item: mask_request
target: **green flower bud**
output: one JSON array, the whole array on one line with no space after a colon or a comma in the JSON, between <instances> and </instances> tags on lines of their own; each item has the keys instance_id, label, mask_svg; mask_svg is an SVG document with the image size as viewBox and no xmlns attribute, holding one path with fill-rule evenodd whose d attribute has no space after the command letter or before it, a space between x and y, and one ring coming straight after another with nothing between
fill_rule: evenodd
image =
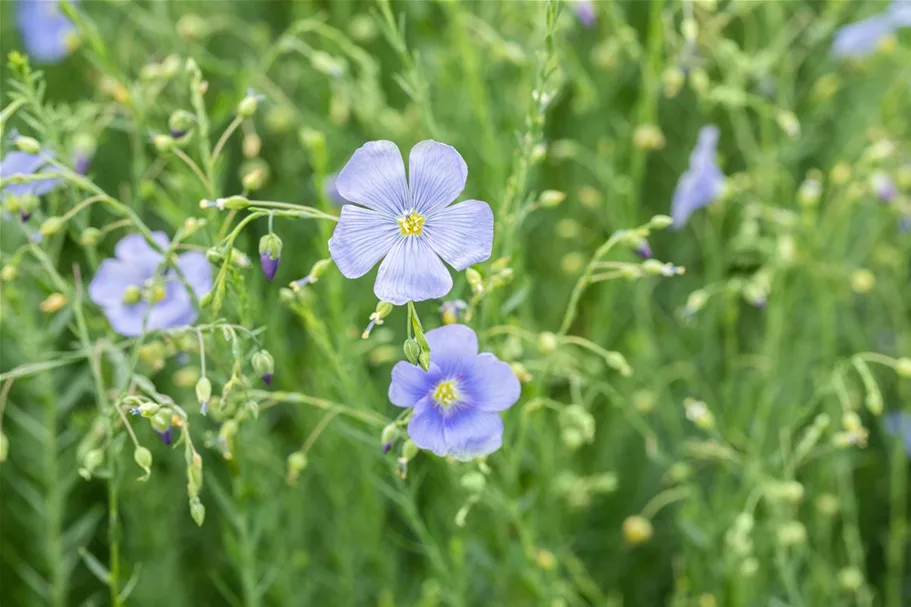
<instances>
[{"instance_id":1,"label":"green flower bud","mask_svg":"<svg viewBox=\"0 0 911 607\"><path fill-rule=\"evenodd\" d=\"M243 118L250 118L255 114L258 104L258 98L251 92L248 93L237 106L237 115Z\"/></svg>"},{"instance_id":2,"label":"green flower bud","mask_svg":"<svg viewBox=\"0 0 911 607\"><path fill-rule=\"evenodd\" d=\"M169 409L163 408L153 415L151 419L151 425L156 432L162 433L166 432L171 425L172 419L172 414Z\"/></svg>"},{"instance_id":3,"label":"green flower bud","mask_svg":"<svg viewBox=\"0 0 911 607\"><path fill-rule=\"evenodd\" d=\"M261 189L265 183L267 175L266 171L261 167L257 167L245 174L242 178L242 184L245 190L250 191L255 191Z\"/></svg>"},{"instance_id":4,"label":"green flower bud","mask_svg":"<svg viewBox=\"0 0 911 607\"><path fill-rule=\"evenodd\" d=\"M97 467L101 465L104 459L104 452L100 449L96 448L88 451L85 455L82 463L84 468L90 472L94 471Z\"/></svg>"},{"instance_id":5,"label":"green flower bud","mask_svg":"<svg viewBox=\"0 0 911 607\"><path fill-rule=\"evenodd\" d=\"M311 282L316 282L325 272L329 268L333 262L330 258L326 258L318 261L313 265L309 274L311 278Z\"/></svg>"},{"instance_id":6,"label":"green flower bud","mask_svg":"<svg viewBox=\"0 0 911 607\"><path fill-rule=\"evenodd\" d=\"M220 199L216 202L222 204L224 208L231 210L243 210L250 206L250 202L245 196L235 195L224 199Z\"/></svg>"},{"instance_id":7,"label":"green flower bud","mask_svg":"<svg viewBox=\"0 0 911 607\"><path fill-rule=\"evenodd\" d=\"M79 243L85 247L95 247L100 240L101 234L99 229L92 227L88 227L82 231L79 237Z\"/></svg>"},{"instance_id":8,"label":"green flower bud","mask_svg":"<svg viewBox=\"0 0 911 607\"><path fill-rule=\"evenodd\" d=\"M585 438L582 432L578 428L569 427L571 428L566 428L561 431L561 440L564 446L571 451L574 451L580 448L585 442Z\"/></svg>"},{"instance_id":9,"label":"green flower bud","mask_svg":"<svg viewBox=\"0 0 911 607\"><path fill-rule=\"evenodd\" d=\"M776 534L779 544L785 547L793 546L805 543L807 536L806 529L803 524L797 521L789 521L778 528Z\"/></svg>"},{"instance_id":10,"label":"green flower bud","mask_svg":"<svg viewBox=\"0 0 911 607\"><path fill-rule=\"evenodd\" d=\"M18 269L16 265L10 264L5 264L0 270L0 280L7 282L14 280L18 274Z\"/></svg>"},{"instance_id":11,"label":"green flower bud","mask_svg":"<svg viewBox=\"0 0 911 607\"><path fill-rule=\"evenodd\" d=\"M400 432L397 425L394 423L390 423L383 428L380 439L382 449L384 454L390 450L394 442L398 439Z\"/></svg>"},{"instance_id":12,"label":"green flower bud","mask_svg":"<svg viewBox=\"0 0 911 607\"><path fill-rule=\"evenodd\" d=\"M560 205L565 200L566 196L564 192L556 190L545 190L539 195L538 203L541 207L548 208L552 208Z\"/></svg>"},{"instance_id":13,"label":"green flower bud","mask_svg":"<svg viewBox=\"0 0 911 607\"><path fill-rule=\"evenodd\" d=\"M617 371L623 376L626 377L633 375L633 371L623 355L619 352L615 351L608 351L605 356L605 361L608 366Z\"/></svg>"},{"instance_id":14,"label":"green flower bud","mask_svg":"<svg viewBox=\"0 0 911 607\"><path fill-rule=\"evenodd\" d=\"M554 333L545 331L538 334L537 339L537 347L539 352L546 355L555 352L559 345L558 337Z\"/></svg>"},{"instance_id":15,"label":"green flower bud","mask_svg":"<svg viewBox=\"0 0 911 607\"><path fill-rule=\"evenodd\" d=\"M267 385L270 384L274 373L274 362L273 358L269 352L265 350L260 350L254 354L251 361L254 370L263 380Z\"/></svg>"},{"instance_id":16,"label":"green flower bud","mask_svg":"<svg viewBox=\"0 0 911 607\"><path fill-rule=\"evenodd\" d=\"M171 138L179 139L183 137L192 129L195 124L196 120L195 116L191 113L184 110L176 110L170 115L168 123Z\"/></svg>"},{"instance_id":17,"label":"green flower bud","mask_svg":"<svg viewBox=\"0 0 911 607\"><path fill-rule=\"evenodd\" d=\"M852 567L848 567L839 571L837 575L837 579L840 586L844 589L851 592L856 592L862 588L864 581L864 577L862 572L856 568Z\"/></svg>"},{"instance_id":18,"label":"green flower bud","mask_svg":"<svg viewBox=\"0 0 911 607\"><path fill-rule=\"evenodd\" d=\"M471 495L478 495L483 491L486 485L486 478L480 471L471 471L462 476L459 484Z\"/></svg>"},{"instance_id":19,"label":"green flower bud","mask_svg":"<svg viewBox=\"0 0 911 607\"><path fill-rule=\"evenodd\" d=\"M911 378L911 358L902 357L896 360L895 369L898 375L905 378Z\"/></svg>"},{"instance_id":20,"label":"green flower bud","mask_svg":"<svg viewBox=\"0 0 911 607\"><path fill-rule=\"evenodd\" d=\"M269 233L262 237L259 242L259 251L260 255L266 255L273 260L279 258L281 254L283 244L281 239L275 233Z\"/></svg>"},{"instance_id":21,"label":"green flower bud","mask_svg":"<svg viewBox=\"0 0 911 607\"><path fill-rule=\"evenodd\" d=\"M189 501L189 505L191 516L196 524L201 527L204 521L206 510L204 506L201 502L198 497L194 496Z\"/></svg>"},{"instance_id":22,"label":"green flower bud","mask_svg":"<svg viewBox=\"0 0 911 607\"><path fill-rule=\"evenodd\" d=\"M157 151L161 154L165 154L170 153L174 146L174 139L168 135L162 134L158 134L153 137L152 142Z\"/></svg>"},{"instance_id":23,"label":"green flower bud","mask_svg":"<svg viewBox=\"0 0 911 607\"><path fill-rule=\"evenodd\" d=\"M311 155L319 157L324 155L326 142L325 136L322 132L309 128L302 128L299 133L299 138L301 142L308 150Z\"/></svg>"},{"instance_id":24,"label":"green flower bud","mask_svg":"<svg viewBox=\"0 0 911 607\"><path fill-rule=\"evenodd\" d=\"M387 317L393 311L394 307L392 303L384 301L379 301L375 309L374 318L379 325L379 322Z\"/></svg>"},{"instance_id":25,"label":"green flower bud","mask_svg":"<svg viewBox=\"0 0 911 607\"><path fill-rule=\"evenodd\" d=\"M41 152L41 147L39 142L34 138L23 136L17 136L14 142L17 148L22 151L29 154L36 155Z\"/></svg>"},{"instance_id":26,"label":"green flower bud","mask_svg":"<svg viewBox=\"0 0 911 607\"><path fill-rule=\"evenodd\" d=\"M418 364L418 359L421 354L421 348L414 339L409 339L404 342L403 349L406 359L413 364Z\"/></svg>"},{"instance_id":27,"label":"green flower bud","mask_svg":"<svg viewBox=\"0 0 911 607\"><path fill-rule=\"evenodd\" d=\"M407 439L403 445L401 459L407 462L413 459L417 455L420 450L413 440Z\"/></svg>"},{"instance_id":28,"label":"green flower bud","mask_svg":"<svg viewBox=\"0 0 911 607\"><path fill-rule=\"evenodd\" d=\"M207 377L203 376L196 382L195 389L195 393L199 404L205 413L208 404L211 399L212 391L212 386L210 381Z\"/></svg>"},{"instance_id":29,"label":"green flower bud","mask_svg":"<svg viewBox=\"0 0 911 607\"><path fill-rule=\"evenodd\" d=\"M9 441L6 435L0 430L0 463L4 462L7 459L9 451Z\"/></svg>"},{"instance_id":30,"label":"green flower bud","mask_svg":"<svg viewBox=\"0 0 911 607\"><path fill-rule=\"evenodd\" d=\"M465 272L467 281L475 294L481 294L484 290L483 279L480 273L472 267L468 267Z\"/></svg>"},{"instance_id":31,"label":"green flower bud","mask_svg":"<svg viewBox=\"0 0 911 607\"><path fill-rule=\"evenodd\" d=\"M140 415L144 418L152 418L158 413L161 408L159 404L151 401L146 401L148 402L144 402L138 407Z\"/></svg>"},{"instance_id":32,"label":"green flower bud","mask_svg":"<svg viewBox=\"0 0 911 607\"><path fill-rule=\"evenodd\" d=\"M630 544L635 545L647 542L653 536L653 527L649 520L641 516L635 515L624 520L622 528L624 539Z\"/></svg>"},{"instance_id":33,"label":"green flower bud","mask_svg":"<svg viewBox=\"0 0 911 607\"><path fill-rule=\"evenodd\" d=\"M151 473L151 469L150 469L153 459L152 455L149 449L139 446L134 449L134 460L139 467L145 472L144 476L139 479L143 481L148 479Z\"/></svg>"},{"instance_id":34,"label":"green flower bud","mask_svg":"<svg viewBox=\"0 0 911 607\"><path fill-rule=\"evenodd\" d=\"M51 236L56 234L61 230L64 225L64 222L62 218L57 216L53 216L47 218L43 224L39 228L40 233L45 236Z\"/></svg>"}]
</instances>

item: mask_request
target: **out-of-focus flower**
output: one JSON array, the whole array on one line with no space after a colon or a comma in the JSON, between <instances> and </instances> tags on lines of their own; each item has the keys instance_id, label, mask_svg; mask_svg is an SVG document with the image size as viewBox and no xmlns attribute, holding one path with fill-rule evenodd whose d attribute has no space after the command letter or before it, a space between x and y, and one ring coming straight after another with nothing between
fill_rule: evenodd
<instances>
[{"instance_id":1,"label":"out-of-focus flower","mask_svg":"<svg viewBox=\"0 0 911 607\"><path fill-rule=\"evenodd\" d=\"M596 6L594 0L575 0L573 3L573 9L578 19L582 26L588 29L592 28L596 22Z\"/></svg>"},{"instance_id":2,"label":"out-of-focus flower","mask_svg":"<svg viewBox=\"0 0 911 607\"><path fill-rule=\"evenodd\" d=\"M709 204L723 193L725 178L717 163L715 158L720 129L713 125L703 127L700 131L697 144L689 157L689 168L681 177L676 187L671 206L671 214L673 218L673 228L678 229L685 225L690 215L695 211Z\"/></svg>"},{"instance_id":3,"label":"out-of-focus flower","mask_svg":"<svg viewBox=\"0 0 911 607\"><path fill-rule=\"evenodd\" d=\"M58 0L19 0L17 10L17 24L27 53L36 60L43 63L55 63L61 61L74 49L77 32L75 26L61 11Z\"/></svg>"},{"instance_id":4,"label":"out-of-focus flower","mask_svg":"<svg viewBox=\"0 0 911 607\"><path fill-rule=\"evenodd\" d=\"M360 278L382 259L374 288L377 298L397 305L445 296L452 288L452 278L442 260L460 271L490 257L493 240L493 212L486 202L471 200L449 206L463 190L467 176L467 165L454 147L427 139L412 147L409 160L410 185L406 180L404 162L396 145L389 141L371 141L357 150L339 175L336 184L340 195L353 203L344 206L329 245L331 255L342 274L348 278Z\"/></svg>"},{"instance_id":5,"label":"out-of-focus flower","mask_svg":"<svg viewBox=\"0 0 911 607\"><path fill-rule=\"evenodd\" d=\"M499 412L511 407L520 397L520 384L509 365L490 353L478 353L478 341L474 331L465 325L448 325L425 333L430 347L430 364L428 372L403 360L394 367L389 392L389 399L395 406L415 409L407 429L410 438L421 448L430 450L440 456L450 456L463 461L489 454L499 449L502 443L503 425Z\"/></svg>"},{"instance_id":6,"label":"out-of-focus flower","mask_svg":"<svg viewBox=\"0 0 911 607\"><path fill-rule=\"evenodd\" d=\"M884 422L884 428L888 435L899 437L902 441L906 452L911 458L911 415L902 411L892 411L886 415Z\"/></svg>"},{"instance_id":7,"label":"out-of-focus flower","mask_svg":"<svg viewBox=\"0 0 911 607\"><path fill-rule=\"evenodd\" d=\"M445 325L461 323L469 321L471 317L471 311L469 305L463 300L458 299L446 301L440 306L441 322Z\"/></svg>"},{"instance_id":8,"label":"out-of-focus flower","mask_svg":"<svg viewBox=\"0 0 911 607\"><path fill-rule=\"evenodd\" d=\"M882 203L889 203L897 196L898 192L897 186L890 176L883 172L876 172L871 177L870 184L874 194Z\"/></svg>"},{"instance_id":9,"label":"out-of-focus flower","mask_svg":"<svg viewBox=\"0 0 911 607\"><path fill-rule=\"evenodd\" d=\"M189 294L174 270L169 270L160 276L156 276L156 270L163 260L162 254L154 250L140 234L131 234L120 240L115 247L115 257L102 261L88 289L90 299L101 307L116 332L125 336L137 336L146 331L166 329L189 325L196 320L198 313ZM203 253L192 251L178 256L177 265L199 299L208 293L212 286L211 266ZM168 247L170 240L164 232L153 232L154 241L163 249Z\"/></svg>"},{"instance_id":10,"label":"out-of-focus flower","mask_svg":"<svg viewBox=\"0 0 911 607\"><path fill-rule=\"evenodd\" d=\"M7 154L0 163L0 178L7 179L15 175L32 175L39 172L52 173L59 172L55 166L46 166L53 156L51 152L43 151L38 154L31 154L20 151L12 151ZM29 196L40 197L52 191L62 183L62 179L56 178L48 178L29 182L4 185L0 193L0 200L5 201L10 197L21 199ZM31 214L31 209L22 208L19 213L23 221L27 221Z\"/></svg>"},{"instance_id":11,"label":"out-of-focus flower","mask_svg":"<svg viewBox=\"0 0 911 607\"><path fill-rule=\"evenodd\" d=\"M336 206L341 206L352 203L345 199L338 191L336 184L339 173L334 173L325 177L322 186L324 196L333 204Z\"/></svg>"},{"instance_id":12,"label":"out-of-focus flower","mask_svg":"<svg viewBox=\"0 0 911 607\"><path fill-rule=\"evenodd\" d=\"M846 25L839 29L835 34L831 51L834 56L840 58L860 58L872 54L888 36L892 35L898 28L911 26L911 0L893 0L886 10L869 18Z\"/></svg>"}]
</instances>

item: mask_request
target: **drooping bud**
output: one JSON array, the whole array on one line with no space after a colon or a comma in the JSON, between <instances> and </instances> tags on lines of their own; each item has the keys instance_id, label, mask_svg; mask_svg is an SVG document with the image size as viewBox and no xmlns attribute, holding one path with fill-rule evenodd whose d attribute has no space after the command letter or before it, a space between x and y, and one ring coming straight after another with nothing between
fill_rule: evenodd
<instances>
[{"instance_id":1,"label":"drooping bud","mask_svg":"<svg viewBox=\"0 0 911 607\"><path fill-rule=\"evenodd\" d=\"M211 398L212 390L212 386L210 380L204 376L199 378L195 386L195 393L200 406L200 411L204 416L207 412L208 404Z\"/></svg>"},{"instance_id":2,"label":"drooping bud","mask_svg":"<svg viewBox=\"0 0 911 607\"><path fill-rule=\"evenodd\" d=\"M417 455L420 450L414 441L408 438L403 445L401 459L407 462L413 459Z\"/></svg>"},{"instance_id":3,"label":"drooping bud","mask_svg":"<svg viewBox=\"0 0 911 607\"><path fill-rule=\"evenodd\" d=\"M656 229L663 229L668 227L672 225L673 220L670 216L664 215L655 215L650 219L649 223L649 227Z\"/></svg>"},{"instance_id":4,"label":"drooping bud","mask_svg":"<svg viewBox=\"0 0 911 607\"><path fill-rule=\"evenodd\" d=\"M479 471L475 470L467 473L460 479L460 485L471 495L478 495L483 491L486 485L486 477Z\"/></svg>"},{"instance_id":5,"label":"drooping bud","mask_svg":"<svg viewBox=\"0 0 911 607\"><path fill-rule=\"evenodd\" d=\"M628 517L624 520L622 528L624 539L630 544L635 545L647 542L653 536L653 527L650 521L644 517L637 515Z\"/></svg>"},{"instance_id":6,"label":"drooping bud","mask_svg":"<svg viewBox=\"0 0 911 607\"><path fill-rule=\"evenodd\" d=\"M251 88L237 106L237 115L243 118L250 118L255 114L258 104L258 97Z\"/></svg>"},{"instance_id":7,"label":"drooping bud","mask_svg":"<svg viewBox=\"0 0 911 607\"><path fill-rule=\"evenodd\" d=\"M554 333L547 331L538 334L537 341L537 347L539 352L546 355L555 352L559 345L558 337Z\"/></svg>"},{"instance_id":8,"label":"drooping bud","mask_svg":"<svg viewBox=\"0 0 911 607\"><path fill-rule=\"evenodd\" d=\"M301 451L296 451L289 455L286 462L287 473L286 474L286 482L290 485L295 485L301 473L308 466L308 459L306 454Z\"/></svg>"},{"instance_id":9,"label":"drooping bud","mask_svg":"<svg viewBox=\"0 0 911 607\"><path fill-rule=\"evenodd\" d=\"M182 139L193 127L196 120L195 116L191 113L184 110L176 110L170 115L168 124L170 136L174 139Z\"/></svg>"},{"instance_id":10,"label":"drooping bud","mask_svg":"<svg viewBox=\"0 0 911 607\"><path fill-rule=\"evenodd\" d=\"M21 136L17 136L14 141L14 143L19 150L29 154L36 155L41 152L41 147L39 142L35 139L31 137Z\"/></svg>"},{"instance_id":11,"label":"drooping bud","mask_svg":"<svg viewBox=\"0 0 911 607\"><path fill-rule=\"evenodd\" d=\"M265 234L260 240L259 248L261 268L267 280L271 281L274 277L280 261L282 246L282 241L278 236L273 233Z\"/></svg>"},{"instance_id":12,"label":"drooping bud","mask_svg":"<svg viewBox=\"0 0 911 607\"><path fill-rule=\"evenodd\" d=\"M421 348L414 339L409 339L404 342L403 350L407 360L413 364L418 364L418 359L421 353Z\"/></svg>"},{"instance_id":13,"label":"drooping bud","mask_svg":"<svg viewBox=\"0 0 911 607\"><path fill-rule=\"evenodd\" d=\"M73 146L74 154L73 167L75 172L81 175L85 175L88 172L90 164L95 153L97 146L96 139L87 133L79 133L74 137Z\"/></svg>"},{"instance_id":14,"label":"drooping bud","mask_svg":"<svg viewBox=\"0 0 911 607\"><path fill-rule=\"evenodd\" d=\"M895 369L898 375L905 378L911 378L911 358L904 357L896 360Z\"/></svg>"},{"instance_id":15,"label":"drooping bud","mask_svg":"<svg viewBox=\"0 0 911 607\"><path fill-rule=\"evenodd\" d=\"M66 297L61 293L53 293L39 304L39 309L45 313L54 313L58 311L66 305L67 301Z\"/></svg>"},{"instance_id":16,"label":"drooping bud","mask_svg":"<svg viewBox=\"0 0 911 607\"><path fill-rule=\"evenodd\" d=\"M890 203L898 195L898 190L895 183L887 173L880 171L872 174L870 184L874 194L882 203Z\"/></svg>"},{"instance_id":17,"label":"drooping bud","mask_svg":"<svg viewBox=\"0 0 911 607\"><path fill-rule=\"evenodd\" d=\"M422 370L426 372L429 371L431 359L430 358L430 353L427 351L421 351L418 357L418 364Z\"/></svg>"},{"instance_id":18,"label":"drooping bud","mask_svg":"<svg viewBox=\"0 0 911 607\"><path fill-rule=\"evenodd\" d=\"M252 356L252 365L255 371L262 379L266 385L270 385L273 378L274 370L274 362L273 358L269 352L265 350L259 350Z\"/></svg>"},{"instance_id":19,"label":"drooping bud","mask_svg":"<svg viewBox=\"0 0 911 607\"><path fill-rule=\"evenodd\" d=\"M86 480L90 479L93 473L102 463L104 459L104 452L100 449L96 448L88 451L84 456L82 462L82 466L78 471L80 475Z\"/></svg>"},{"instance_id":20,"label":"drooping bud","mask_svg":"<svg viewBox=\"0 0 911 607\"><path fill-rule=\"evenodd\" d=\"M189 507L191 516L196 524L201 527L204 521L206 512L205 506L201 502L197 495L189 499Z\"/></svg>"},{"instance_id":21,"label":"drooping bud","mask_svg":"<svg viewBox=\"0 0 911 607\"><path fill-rule=\"evenodd\" d=\"M648 242L644 239L637 239L634 251L642 260L651 259L653 254L650 246Z\"/></svg>"},{"instance_id":22,"label":"drooping bud","mask_svg":"<svg viewBox=\"0 0 911 607\"><path fill-rule=\"evenodd\" d=\"M400 433L397 424L391 423L384 427L381 434L381 447L384 454L388 453L391 449L393 445L398 438Z\"/></svg>"},{"instance_id":23,"label":"drooping bud","mask_svg":"<svg viewBox=\"0 0 911 607\"><path fill-rule=\"evenodd\" d=\"M144 475L139 480L144 482L151 476L151 466L153 459L150 450L141 446L137 446L134 451L134 460L139 467L144 471Z\"/></svg>"}]
</instances>

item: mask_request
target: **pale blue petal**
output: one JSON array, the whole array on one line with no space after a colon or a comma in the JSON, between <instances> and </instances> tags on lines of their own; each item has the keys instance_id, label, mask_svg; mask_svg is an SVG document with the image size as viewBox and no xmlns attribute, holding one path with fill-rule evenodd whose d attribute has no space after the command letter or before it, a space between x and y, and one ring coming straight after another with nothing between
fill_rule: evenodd
<instances>
[{"instance_id":1,"label":"pale blue petal","mask_svg":"<svg viewBox=\"0 0 911 607\"><path fill-rule=\"evenodd\" d=\"M448 452L444 430L443 420L438 409L433 403L432 398L428 396L421 400L415 405L413 414L408 426L408 435L419 448L429 450L439 456L447 456Z\"/></svg>"},{"instance_id":2,"label":"pale blue petal","mask_svg":"<svg viewBox=\"0 0 911 607\"><path fill-rule=\"evenodd\" d=\"M130 337L135 337L142 334L142 329L143 321L148 305L145 301L133 305L117 304L105 306L103 310L111 325L115 332L123 336Z\"/></svg>"},{"instance_id":3,"label":"pale blue petal","mask_svg":"<svg viewBox=\"0 0 911 607\"><path fill-rule=\"evenodd\" d=\"M5 156L0 164L0 178L8 178L14 175L32 175L38 172L60 172L55 166L42 170L53 154L46 151L39 154L30 154L19 151L12 151ZM62 180L51 178L17 184L10 184L3 187L2 193L3 199L7 196L21 197L27 195L41 196L48 193L61 184Z\"/></svg>"},{"instance_id":4,"label":"pale blue petal","mask_svg":"<svg viewBox=\"0 0 911 607\"><path fill-rule=\"evenodd\" d=\"M690 164L688 169L679 180L672 199L671 210L674 228L679 229L685 224L692 213L714 201L723 191L725 179L715 160L719 131L715 125L707 125L700 130L697 143L690 156Z\"/></svg>"},{"instance_id":5,"label":"pale blue petal","mask_svg":"<svg viewBox=\"0 0 911 607\"><path fill-rule=\"evenodd\" d=\"M396 364L392 372L392 377L388 392L388 396L391 403L396 406L406 408L413 407L419 401L430 394L439 376L439 367L433 364L428 372L424 372L421 368L406 361L402 361Z\"/></svg>"},{"instance_id":6,"label":"pale blue petal","mask_svg":"<svg viewBox=\"0 0 911 607\"><path fill-rule=\"evenodd\" d=\"M362 205L391 217L397 217L408 211L412 206L405 175L404 162L397 146L390 141L371 141L359 148L340 172L336 181L336 188L342 197L354 203Z\"/></svg>"},{"instance_id":7,"label":"pale blue petal","mask_svg":"<svg viewBox=\"0 0 911 607\"><path fill-rule=\"evenodd\" d=\"M485 201L469 200L441 210L426 221L424 231L430 247L444 260L459 271L489 258L492 250L494 231L493 211Z\"/></svg>"},{"instance_id":8,"label":"pale blue petal","mask_svg":"<svg viewBox=\"0 0 911 607\"><path fill-rule=\"evenodd\" d=\"M459 153L451 146L432 140L426 140L414 145L409 156L409 181L413 208L425 216L455 201L464 188L467 177L467 165Z\"/></svg>"},{"instance_id":9,"label":"pale blue petal","mask_svg":"<svg viewBox=\"0 0 911 607\"><path fill-rule=\"evenodd\" d=\"M888 9L888 18L894 27L911 27L911 0L893 0Z\"/></svg>"},{"instance_id":10,"label":"pale blue petal","mask_svg":"<svg viewBox=\"0 0 911 607\"><path fill-rule=\"evenodd\" d=\"M17 15L18 25L27 53L38 62L45 63L51 63L58 62L69 54L71 49L68 43L68 38L75 30L75 25L61 12L58 0L19 0Z\"/></svg>"},{"instance_id":11,"label":"pale blue petal","mask_svg":"<svg viewBox=\"0 0 911 607\"><path fill-rule=\"evenodd\" d=\"M332 258L343 275L349 279L358 278L369 272L371 268L391 250L400 232L397 222L380 213L353 205L345 205L342 209L339 220L328 244Z\"/></svg>"},{"instance_id":12,"label":"pale blue petal","mask_svg":"<svg viewBox=\"0 0 911 607\"><path fill-rule=\"evenodd\" d=\"M455 412L443 419L443 425L447 454L457 459L464 461L487 455L501 448L504 428L502 420L497 413L484 412L477 409L468 409Z\"/></svg>"},{"instance_id":13,"label":"pale blue petal","mask_svg":"<svg viewBox=\"0 0 911 607\"><path fill-rule=\"evenodd\" d=\"M212 288L212 267L204 253L196 251L192 251L183 254L178 257L177 264L187 281L193 289L197 297L200 298L207 294Z\"/></svg>"},{"instance_id":14,"label":"pale blue petal","mask_svg":"<svg viewBox=\"0 0 911 607\"><path fill-rule=\"evenodd\" d=\"M520 383L509 364L500 360L491 353L482 353L474 359L474 363L469 375L466 389L474 406L480 411L489 412L501 411L509 408L519 399L521 391Z\"/></svg>"},{"instance_id":15,"label":"pale blue petal","mask_svg":"<svg viewBox=\"0 0 911 607\"><path fill-rule=\"evenodd\" d=\"M146 266L152 265L153 269L160 263L163 258L162 254L154 250L146 241L143 235L135 233L123 237L115 246L115 256L120 260L132 262L139 262ZM170 238L163 232L157 231L152 233L153 240L164 250L170 245Z\"/></svg>"},{"instance_id":16,"label":"pale blue petal","mask_svg":"<svg viewBox=\"0 0 911 607\"><path fill-rule=\"evenodd\" d=\"M113 258L102 261L88 287L88 294L91 301L100 306L107 306L121 303L126 288L132 285L141 288L143 283L148 277L136 266Z\"/></svg>"},{"instance_id":17,"label":"pale blue petal","mask_svg":"<svg viewBox=\"0 0 911 607\"><path fill-rule=\"evenodd\" d=\"M888 17L883 15L878 15L844 26L837 31L834 38L831 51L834 56L844 58L858 58L866 56L874 52L883 38L892 32L893 26Z\"/></svg>"},{"instance_id":18,"label":"pale blue petal","mask_svg":"<svg viewBox=\"0 0 911 607\"><path fill-rule=\"evenodd\" d=\"M453 284L451 275L443 263L428 245L425 238L417 236L400 237L380 266L374 288L375 295L381 300L401 306L409 301L423 301L428 299L441 298L448 294Z\"/></svg>"},{"instance_id":19,"label":"pale blue petal","mask_svg":"<svg viewBox=\"0 0 911 607\"><path fill-rule=\"evenodd\" d=\"M426 338L431 349L430 357L433 364L439 365L444 374L463 370L471 366L478 352L478 341L476 333L469 326L458 324L451 324L434 329L425 333Z\"/></svg>"},{"instance_id":20,"label":"pale blue petal","mask_svg":"<svg viewBox=\"0 0 911 607\"><path fill-rule=\"evenodd\" d=\"M180 282L170 281L165 284L165 298L153 306L148 320L147 331L170 329L190 325L197 319L198 313L194 306L186 289Z\"/></svg>"}]
</instances>

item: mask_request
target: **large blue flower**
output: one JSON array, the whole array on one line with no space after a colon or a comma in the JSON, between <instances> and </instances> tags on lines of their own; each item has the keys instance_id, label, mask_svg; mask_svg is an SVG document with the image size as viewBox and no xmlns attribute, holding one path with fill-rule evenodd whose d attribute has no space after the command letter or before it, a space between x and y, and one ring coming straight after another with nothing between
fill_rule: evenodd
<instances>
[{"instance_id":1,"label":"large blue flower","mask_svg":"<svg viewBox=\"0 0 911 607\"><path fill-rule=\"evenodd\" d=\"M483 456L499 449L502 443L503 425L499 412L512 406L520 397L520 384L510 366L490 353L479 353L476 333L468 326L455 324L445 326L425 333L431 349L431 364L428 372L407 362L401 362L394 366L388 399L396 406L415 409L408 426L408 434L419 447L430 450L440 456L449 456L462 460Z\"/></svg>"},{"instance_id":2,"label":"large blue flower","mask_svg":"<svg viewBox=\"0 0 911 607\"><path fill-rule=\"evenodd\" d=\"M338 176L336 186L340 196L353 203L344 206L329 245L331 256L345 277L360 278L382 259L374 288L377 298L397 305L445 296L452 288L452 277L440 258L459 271L486 259L491 255L493 236L493 214L487 202L472 200L449 206L463 190L467 176L467 164L453 147L428 139L415 145L410 152L409 165L410 185L406 179L404 163L397 146L389 141L369 142L357 150Z\"/></svg>"},{"instance_id":3,"label":"large blue flower","mask_svg":"<svg viewBox=\"0 0 911 607\"><path fill-rule=\"evenodd\" d=\"M679 180L672 199L671 212L674 227L678 229L685 225L690 215L695 211L709 204L723 192L725 178L718 166L715 158L720 129L713 125L707 125L700 130L697 144L690 156L688 169Z\"/></svg>"},{"instance_id":4,"label":"large blue flower","mask_svg":"<svg viewBox=\"0 0 911 607\"><path fill-rule=\"evenodd\" d=\"M72 42L75 35L75 25L60 11L59 0L18 0L17 22L27 54L42 63L55 63L65 58L73 48Z\"/></svg>"},{"instance_id":5,"label":"large blue flower","mask_svg":"<svg viewBox=\"0 0 911 607\"><path fill-rule=\"evenodd\" d=\"M40 172L51 173L58 172L58 168L47 165L53 154L49 152L42 152L38 154L30 154L20 151L12 151L7 154L0 163L0 178L6 179L17 174L30 175ZM42 196L59 186L63 179L48 178L39 180L16 184L8 184L3 186L0 196L5 200L7 196L20 197L27 195Z\"/></svg>"},{"instance_id":6,"label":"large blue flower","mask_svg":"<svg viewBox=\"0 0 911 607\"><path fill-rule=\"evenodd\" d=\"M173 269L156 278L156 270L163 260L162 254L154 250L140 234L131 234L121 239L115 247L115 257L101 263L88 289L90 299L101 307L116 332L125 336L138 336L144 331L160 330L190 325L197 319L198 313L187 290ZM178 266L198 298L204 296L212 288L212 273L210 264L203 253L193 251L180 255L177 260ZM162 249L169 247L169 238L162 232L153 232L153 238ZM148 312L146 327L142 326Z\"/></svg>"},{"instance_id":7,"label":"large blue flower","mask_svg":"<svg viewBox=\"0 0 911 607\"><path fill-rule=\"evenodd\" d=\"M878 47L884 38L894 33L898 28L911 26L911 0L894 0L885 11L866 19L843 26L835 34L831 51L834 56L842 58L859 58L872 54Z\"/></svg>"}]
</instances>

